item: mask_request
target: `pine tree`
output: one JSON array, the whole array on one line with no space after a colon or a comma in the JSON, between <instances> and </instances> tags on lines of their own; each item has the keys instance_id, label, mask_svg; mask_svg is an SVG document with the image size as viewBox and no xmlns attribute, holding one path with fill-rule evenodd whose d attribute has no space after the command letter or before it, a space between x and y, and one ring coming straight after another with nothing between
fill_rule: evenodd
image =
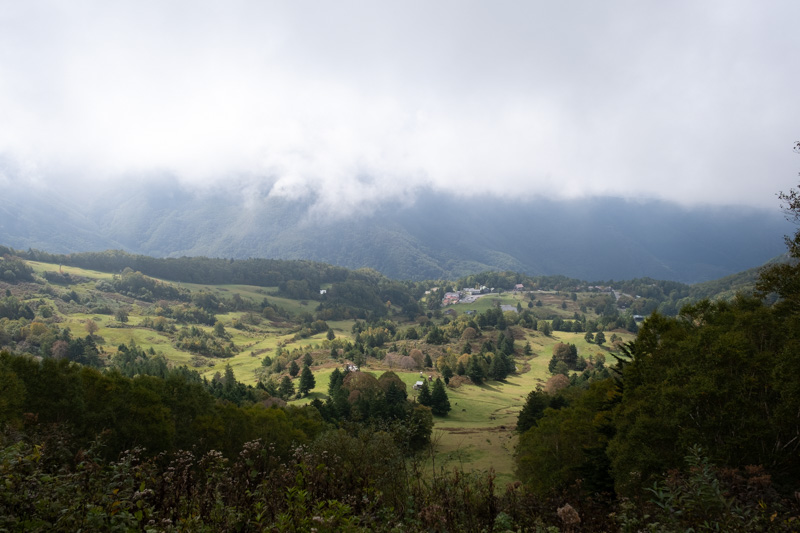
<instances>
[{"instance_id":1,"label":"pine tree","mask_svg":"<svg viewBox=\"0 0 800 533\"><path fill-rule=\"evenodd\" d=\"M525 403L518 416L517 429L518 433L523 433L535 425L540 418L542 418L544 411L550 405L550 399L547 394L541 391L536 390L529 392Z\"/></svg>"},{"instance_id":2,"label":"pine tree","mask_svg":"<svg viewBox=\"0 0 800 533\"><path fill-rule=\"evenodd\" d=\"M293 360L290 365L289 368L289 373L291 377L295 377L299 374L300 369L296 361Z\"/></svg>"},{"instance_id":3,"label":"pine tree","mask_svg":"<svg viewBox=\"0 0 800 533\"><path fill-rule=\"evenodd\" d=\"M302 370L298 390L301 395L305 396L314 388L316 384L314 376L309 367L310 366L305 365Z\"/></svg>"},{"instance_id":4,"label":"pine tree","mask_svg":"<svg viewBox=\"0 0 800 533\"><path fill-rule=\"evenodd\" d=\"M284 376L282 380L278 389L278 393L280 397L286 400L290 399L295 393L295 389L291 379L287 376Z\"/></svg>"},{"instance_id":5,"label":"pine tree","mask_svg":"<svg viewBox=\"0 0 800 533\"><path fill-rule=\"evenodd\" d=\"M479 360L481 356L474 356L470 358L470 360L466 372L468 376L474 384L478 385L482 384L486 377L484 369L481 361Z\"/></svg>"},{"instance_id":6,"label":"pine tree","mask_svg":"<svg viewBox=\"0 0 800 533\"><path fill-rule=\"evenodd\" d=\"M444 384L440 378L437 378L434 383L431 395L431 409L433 414L437 416L446 416L451 409L450 403L446 392Z\"/></svg>"},{"instance_id":7,"label":"pine tree","mask_svg":"<svg viewBox=\"0 0 800 533\"><path fill-rule=\"evenodd\" d=\"M223 386L226 391L230 391L236 386L237 382L234 373L230 364L226 364L224 376L222 380Z\"/></svg>"},{"instance_id":8,"label":"pine tree","mask_svg":"<svg viewBox=\"0 0 800 533\"><path fill-rule=\"evenodd\" d=\"M422 405L429 407L431 407L432 402L432 398L430 390L428 386L427 381L423 381L423 384L420 390L419 394L417 398L417 402Z\"/></svg>"},{"instance_id":9,"label":"pine tree","mask_svg":"<svg viewBox=\"0 0 800 533\"><path fill-rule=\"evenodd\" d=\"M508 375L515 371L516 367L513 358L508 356L504 354L500 354L501 359L503 363L505 371L502 379L507 379Z\"/></svg>"},{"instance_id":10,"label":"pine tree","mask_svg":"<svg viewBox=\"0 0 800 533\"><path fill-rule=\"evenodd\" d=\"M274 379L270 378L265 382L259 382L260 387L268 393L272 397L277 397L280 395L278 386L274 380Z\"/></svg>"},{"instance_id":11,"label":"pine tree","mask_svg":"<svg viewBox=\"0 0 800 533\"><path fill-rule=\"evenodd\" d=\"M448 365L444 364L440 370L441 374L444 380L445 384L449 383L450 378L452 378L454 374L452 369Z\"/></svg>"},{"instance_id":12,"label":"pine tree","mask_svg":"<svg viewBox=\"0 0 800 533\"><path fill-rule=\"evenodd\" d=\"M496 328L501 331L506 329L507 327L507 322L502 312L501 312L498 317L497 319Z\"/></svg>"},{"instance_id":13,"label":"pine tree","mask_svg":"<svg viewBox=\"0 0 800 533\"><path fill-rule=\"evenodd\" d=\"M339 368L335 368L331 374L329 380L328 392L329 396L333 397L337 391L341 388L343 381L344 375Z\"/></svg>"},{"instance_id":14,"label":"pine tree","mask_svg":"<svg viewBox=\"0 0 800 533\"><path fill-rule=\"evenodd\" d=\"M505 379L507 375L507 371L506 366L501 354L498 353L493 356L488 370L488 377L493 380L500 381Z\"/></svg>"},{"instance_id":15,"label":"pine tree","mask_svg":"<svg viewBox=\"0 0 800 533\"><path fill-rule=\"evenodd\" d=\"M506 355L512 355L515 351L515 345L513 335L509 335L504 338L504 342L500 345L502 353Z\"/></svg>"}]
</instances>

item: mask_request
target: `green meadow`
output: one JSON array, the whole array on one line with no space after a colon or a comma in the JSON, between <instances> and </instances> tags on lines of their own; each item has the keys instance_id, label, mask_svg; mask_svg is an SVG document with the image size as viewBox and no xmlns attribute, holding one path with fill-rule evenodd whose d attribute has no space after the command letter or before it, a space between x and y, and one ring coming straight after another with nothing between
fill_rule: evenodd
<instances>
[{"instance_id":1,"label":"green meadow","mask_svg":"<svg viewBox=\"0 0 800 533\"><path fill-rule=\"evenodd\" d=\"M331 371L344 363L330 358L325 332L305 338L296 338L297 326L289 319L277 317L275 321L264 319L243 329L233 327L245 319L247 312L233 311L215 314L237 351L229 358L199 357L176 347L175 333L157 331L145 326L145 320L154 317L155 304L96 290L96 282L113 280L112 274L73 267L35 262L29 262L35 273L42 276L47 272L60 272L71 276L70 284L54 284L47 295L38 294L32 300L46 301L54 308L61 327L69 328L76 337L88 333L87 321L92 320L97 327L94 337L106 356L112 357L120 344L130 344L162 354L174 364L190 366L209 379L230 365L238 381L254 386L265 355L273 355L280 349L310 352L316 385L307 397L291 400L300 406L317 399L325 402ZM515 429L517 417L529 392L544 384L550 376L548 365L555 345L560 342L575 344L580 356L587 357L610 351L610 341L604 348L585 341L583 333L554 332L549 336L522 328L517 328L525 337L516 339L517 354L515 360L518 370L503 382L489 381L477 386L468 382L447 390L452 411L446 417L434 417L435 454L427 460L429 469L495 470L499 488L514 480L513 455L517 439ZM574 301L565 293L538 291L531 294L512 292L485 295L468 304L461 303L442 309L442 318L454 319L467 313L480 313L500 305L529 308L538 316L559 316L568 319L580 310L581 299ZM265 299L272 306L293 317L315 311L316 302L290 299L277 295L278 287L261 287L246 285L213 285L167 282L192 293L205 292L213 294L222 301L229 301L236 296L257 306ZM61 291L74 291L83 299L115 308L124 307L128 312L127 321L121 322L112 314L93 313L78 309L57 296ZM392 369L405 382L410 399L416 398L414 383L429 376L438 377L436 369L409 372ZM339 320L326 323L338 339L352 340L353 320ZM390 368L378 360L369 357L362 370L378 376ZM212 336L214 327L206 325L194 325L200 330ZM520 355L526 342L531 346L532 356ZM625 342L634 336L626 332L615 332ZM413 322L399 322L398 331L417 324ZM406 346L426 348L424 341L413 341ZM529 307L529 303L538 301L542 304ZM463 343L452 341L455 348Z\"/></svg>"}]
</instances>

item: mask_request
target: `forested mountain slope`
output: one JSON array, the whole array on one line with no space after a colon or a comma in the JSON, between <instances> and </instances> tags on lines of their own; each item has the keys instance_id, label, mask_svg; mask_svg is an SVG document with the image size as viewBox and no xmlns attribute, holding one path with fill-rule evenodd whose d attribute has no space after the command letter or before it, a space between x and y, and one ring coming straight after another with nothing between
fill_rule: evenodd
<instances>
[{"instance_id":1,"label":"forested mountain slope","mask_svg":"<svg viewBox=\"0 0 800 533\"><path fill-rule=\"evenodd\" d=\"M635 202L612 198L555 201L543 199L520 201L493 198L453 197L422 190L412 202L388 197L376 205L319 210L313 200L293 200L271 196L268 191L227 189L189 190L167 177L157 182L137 182L78 194L5 183L0 224L0 242L17 249L35 248L60 253L114 248L153 256L264 257L321 261L351 268L371 267L394 279L450 279L487 270L511 270L533 275L559 274L582 279L622 279L648 277L692 283L720 278L764 263L783 251L781 237L789 228L778 212L736 208L686 208L658 201Z\"/></svg>"}]
</instances>

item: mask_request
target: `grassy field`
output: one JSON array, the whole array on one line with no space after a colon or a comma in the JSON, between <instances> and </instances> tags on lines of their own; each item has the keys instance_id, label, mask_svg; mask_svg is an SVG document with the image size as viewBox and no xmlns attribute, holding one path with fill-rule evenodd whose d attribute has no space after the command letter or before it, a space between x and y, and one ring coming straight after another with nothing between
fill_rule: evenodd
<instances>
[{"instance_id":1,"label":"grassy field","mask_svg":"<svg viewBox=\"0 0 800 533\"><path fill-rule=\"evenodd\" d=\"M515 429L517 417L529 392L545 382L550 376L548 366L554 345L559 342L576 344L580 355L586 357L591 353L608 353L607 349L585 342L583 334L556 332L550 338L535 332L526 336L526 342L530 342L534 354L529 357L518 357L517 363L522 373L510 376L505 382L490 381L480 386L468 384L447 391L452 410L446 417L434 417L435 458L428 465L437 468L462 468L466 470L494 470L497 475L498 488L504 488L506 483L515 481L513 453L518 439ZM333 367L312 367L316 381L316 386L308 397L295 401L299 404L305 404L318 397L323 402L327 397L327 387ZM392 370L406 383L410 398L417 396L412 386L420 378L420 371L403 372ZM371 373L377 377L389 369L374 360L370 365L362 370ZM429 369L423 372L423 376L433 375L434 379L439 375ZM628 333L617 333L629 341L633 336ZM517 341L518 346L525 341Z\"/></svg>"},{"instance_id":2,"label":"grassy field","mask_svg":"<svg viewBox=\"0 0 800 533\"><path fill-rule=\"evenodd\" d=\"M585 342L583 333L554 332L550 337L534 331L518 329L526 336L516 341L518 349L530 342L533 356L516 356L518 371L504 382L488 382L479 386L468 384L447 390L452 410L446 417L434 417L435 456L429 467L495 470L499 488L514 480L513 453L517 441L516 420L528 393L544 383L550 377L548 366L555 344L559 342L575 344L580 355L587 358L598 353L606 354L609 349ZM326 340L325 332L297 341L290 323L264 321L245 330L233 328L234 321L243 319L244 312L232 312L215 315L238 350L233 357L224 359L208 357L204 366L196 366L198 358L175 347L174 335L142 326L146 318L153 318L156 305L96 290L97 281L113 279L109 273L29 261L35 273L41 275L48 271L66 273L74 278L70 286L54 285L54 291L73 291L95 305L109 303L113 309L122 306L129 310L128 322L120 322L112 315L78 311L55 296L46 298L56 311L61 327L69 327L75 336L86 335L86 321L93 320L98 327L95 337L105 353L112 357L120 344L135 344L141 348L164 354L172 363L189 365L208 378L230 365L238 381L253 385L258 381L254 372L261 367L264 355L274 354L279 346L289 350L320 347ZM531 294L510 292L486 295L469 304L458 304L443 311L454 310L458 316L470 310L479 313L498 305L528 308L529 301L541 300L542 305L530 308L537 314L570 318L580 310L580 299L574 302L567 293L537 292ZM242 299L258 304L264 299L294 315L315 310L317 302L293 300L276 296L277 288L240 285L208 285L172 283L191 292L207 291L226 301L238 294ZM313 350L316 385L309 395L292 403L305 404L315 399L326 400L330 373L343 363L330 359L326 349ZM351 339L352 320L327 322L338 338ZM417 395L412 386L421 377L419 372L403 372L394 370L406 384L410 399ZM390 368L371 358L362 370L378 376ZM626 332L615 332L626 342L634 337ZM195 326L209 334L214 329L209 326ZM437 377L436 371L426 369L423 375ZM408 346L427 346L421 341L415 341ZM397 324L402 331L411 324Z\"/></svg>"},{"instance_id":3,"label":"grassy field","mask_svg":"<svg viewBox=\"0 0 800 533\"><path fill-rule=\"evenodd\" d=\"M456 389L447 389L452 411L445 417L434 417L435 458L428 465L448 469L457 467L466 470L496 470L499 488L515 480L513 473L513 453L517 438L515 431L516 419L528 393L533 390L538 382L547 376L538 370L547 366L545 361L544 365L531 364L532 371L516 376L509 377L506 383L489 382L480 386L464 385ZM334 367L312 367L317 385L307 397L290 403L304 405L316 398L325 401L330 377ZM406 383L410 399L417 397L412 385L420 378L420 372L394 372ZM378 377L389 368L373 366L363 370ZM437 374L429 370L424 372L424 377L433 374L435 379ZM544 357L534 356L532 362Z\"/></svg>"},{"instance_id":4,"label":"grassy field","mask_svg":"<svg viewBox=\"0 0 800 533\"><path fill-rule=\"evenodd\" d=\"M74 276L89 278L93 281L106 280L112 280L113 274L63 265L58 265L33 261L25 261L33 269L34 273L41 275L46 271L55 272L60 272Z\"/></svg>"}]
</instances>

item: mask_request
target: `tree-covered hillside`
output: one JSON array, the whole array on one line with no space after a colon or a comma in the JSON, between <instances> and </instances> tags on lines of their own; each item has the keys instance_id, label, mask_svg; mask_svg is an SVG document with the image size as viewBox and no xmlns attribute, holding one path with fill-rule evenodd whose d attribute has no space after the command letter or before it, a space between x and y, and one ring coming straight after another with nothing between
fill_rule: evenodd
<instances>
[{"instance_id":1,"label":"tree-covered hillside","mask_svg":"<svg viewBox=\"0 0 800 533\"><path fill-rule=\"evenodd\" d=\"M70 191L49 191L8 183L0 210L0 242L21 249L32 248L63 253L84 250L123 249L132 253L163 257L198 256L244 259L253 257L314 260L355 269L369 267L395 279L451 279L488 270L510 270L532 275L563 275L584 279L621 279L647 277L692 283L715 279L757 266L781 253L781 235L788 228L777 212L740 208L688 208L657 201L638 202L601 198L565 201L533 200L504 200L493 197L455 198L429 191L419 191L415 198L389 198L346 212L321 212L306 201L292 201L256 191L244 198L241 191L222 188L204 191L187 189L166 175L155 181L135 181L112 188L82 191L79 198Z\"/></svg>"}]
</instances>

